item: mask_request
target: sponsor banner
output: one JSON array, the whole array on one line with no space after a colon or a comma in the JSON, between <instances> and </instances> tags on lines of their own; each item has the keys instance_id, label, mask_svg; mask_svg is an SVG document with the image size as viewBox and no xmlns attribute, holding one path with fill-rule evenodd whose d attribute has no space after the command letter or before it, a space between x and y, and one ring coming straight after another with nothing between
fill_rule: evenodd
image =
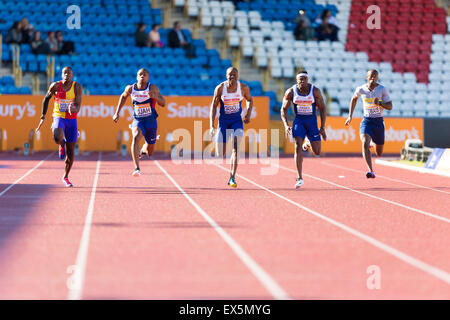
<instances>
[{"instance_id":1,"label":"sponsor banner","mask_svg":"<svg viewBox=\"0 0 450 320\"><path fill-rule=\"evenodd\" d=\"M425 165L425 168L431 169L435 169L441 158L444 153L445 149L441 148L434 148Z\"/></svg>"},{"instance_id":2,"label":"sponsor banner","mask_svg":"<svg viewBox=\"0 0 450 320\"><path fill-rule=\"evenodd\" d=\"M345 122L346 118L342 117L327 117L326 122L326 127L327 141L322 141L322 152L335 153L361 153L361 145L359 129L362 118L354 118L349 126L345 126ZM385 118L385 138L384 153L400 153L406 139L421 139L423 142L423 119L419 118ZM295 145L294 141L291 137L285 144L284 149L284 153L294 153ZM320 119L318 116L318 122L320 125Z\"/></svg>"},{"instance_id":3,"label":"sponsor banner","mask_svg":"<svg viewBox=\"0 0 450 320\"><path fill-rule=\"evenodd\" d=\"M435 168L435 170L447 173L450 173L450 149L445 149L445 150L439 160Z\"/></svg>"},{"instance_id":4,"label":"sponsor banner","mask_svg":"<svg viewBox=\"0 0 450 320\"><path fill-rule=\"evenodd\" d=\"M113 123L112 118L119 100L119 96L83 96L81 109L78 115L78 128L81 134L79 142L82 150L116 151L121 143L126 144L128 151L131 141L131 131L129 127L133 117L133 111L130 97L122 109L118 123ZM158 118L158 132L160 138L155 147L159 151L168 151L173 143L172 138L172 132L177 129L185 129L189 131L192 137L192 146L194 146L194 134L199 135L209 131L209 113L212 97L206 96L167 96L165 108L157 106ZM1 146L2 150L12 150L16 148L22 149L25 142L30 141L29 137L38 125L44 96L20 95L0 95L0 114ZM244 130L251 129L269 129L269 99L265 97L254 97L254 106L250 123L244 126ZM34 135L34 150L52 150L56 148L52 138L51 130L53 103L53 98L50 102L45 122L39 135ZM201 121L201 129L198 125L194 133L194 121ZM245 110L245 99L242 104ZM216 116L216 126L218 121Z\"/></svg>"}]
</instances>

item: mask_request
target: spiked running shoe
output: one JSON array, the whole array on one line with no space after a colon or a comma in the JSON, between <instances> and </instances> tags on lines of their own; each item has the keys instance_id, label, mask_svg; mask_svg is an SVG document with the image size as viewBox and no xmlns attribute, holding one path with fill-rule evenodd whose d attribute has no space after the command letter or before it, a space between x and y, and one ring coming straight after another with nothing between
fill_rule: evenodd
<instances>
[{"instance_id":1,"label":"spiked running shoe","mask_svg":"<svg viewBox=\"0 0 450 320\"><path fill-rule=\"evenodd\" d=\"M235 181L234 177L230 177L229 182L228 180L228 185L233 188L236 188L237 186L236 182Z\"/></svg>"},{"instance_id":2,"label":"spiked running shoe","mask_svg":"<svg viewBox=\"0 0 450 320\"><path fill-rule=\"evenodd\" d=\"M62 146L61 144L59 147L59 158L61 159L65 159L66 154L65 149L65 141Z\"/></svg>"},{"instance_id":3,"label":"spiked running shoe","mask_svg":"<svg viewBox=\"0 0 450 320\"><path fill-rule=\"evenodd\" d=\"M299 189L304 183L305 182L301 179L297 179L297 181L295 185L295 189Z\"/></svg>"},{"instance_id":4,"label":"spiked running shoe","mask_svg":"<svg viewBox=\"0 0 450 320\"><path fill-rule=\"evenodd\" d=\"M64 183L65 187L73 187L72 183L70 182L68 178L62 178L62 182Z\"/></svg>"},{"instance_id":5,"label":"spiked running shoe","mask_svg":"<svg viewBox=\"0 0 450 320\"><path fill-rule=\"evenodd\" d=\"M375 178L376 177L374 173L375 172L367 172L366 174L366 178Z\"/></svg>"}]
</instances>

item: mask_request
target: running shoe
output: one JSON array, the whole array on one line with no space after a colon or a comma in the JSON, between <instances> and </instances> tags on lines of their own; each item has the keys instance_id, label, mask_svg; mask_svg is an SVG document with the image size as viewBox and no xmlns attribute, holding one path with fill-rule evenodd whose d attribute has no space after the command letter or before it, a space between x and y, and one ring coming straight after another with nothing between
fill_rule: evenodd
<instances>
[{"instance_id":1,"label":"running shoe","mask_svg":"<svg viewBox=\"0 0 450 320\"><path fill-rule=\"evenodd\" d=\"M297 178L297 181L295 185L295 189L299 189L304 183L304 182L303 180L299 178L298 180Z\"/></svg>"},{"instance_id":2,"label":"running shoe","mask_svg":"<svg viewBox=\"0 0 450 320\"><path fill-rule=\"evenodd\" d=\"M72 183L70 182L68 178L62 178L62 182L64 183L65 187L73 187Z\"/></svg>"},{"instance_id":3,"label":"running shoe","mask_svg":"<svg viewBox=\"0 0 450 320\"><path fill-rule=\"evenodd\" d=\"M302 150L304 151L307 151L311 146L309 139L306 136L303 144L302 146Z\"/></svg>"},{"instance_id":4,"label":"running shoe","mask_svg":"<svg viewBox=\"0 0 450 320\"><path fill-rule=\"evenodd\" d=\"M66 154L65 151L65 143L64 141L62 146L61 144L59 147L59 158L61 159L65 159Z\"/></svg>"},{"instance_id":5,"label":"running shoe","mask_svg":"<svg viewBox=\"0 0 450 320\"><path fill-rule=\"evenodd\" d=\"M135 169L132 174L132 176L139 177L141 174L139 169Z\"/></svg>"},{"instance_id":6,"label":"running shoe","mask_svg":"<svg viewBox=\"0 0 450 320\"><path fill-rule=\"evenodd\" d=\"M237 186L236 181L235 183L235 179L234 177L230 177L229 182L228 180L228 185L233 188L236 188Z\"/></svg>"},{"instance_id":7,"label":"running shoe","mask_svg":"<svg viewBox=\"0 0 450 320\"><path fill-rule=\"evenodd\" d=\"M375 178L376 177L374 173L375 172L367 172L366 174L366 178Z\"/></svg>"},{"instance_id":8,"label":"running shoe","mask_svg":"<svg viewBox=\"0 0 450 320\"><path fill-rule=\"evenodd\" d=\"M141 148L139 155L139 159L141 159L145 156L149 157L147 152L144 152Z\"/></svg>"}]
</instances>

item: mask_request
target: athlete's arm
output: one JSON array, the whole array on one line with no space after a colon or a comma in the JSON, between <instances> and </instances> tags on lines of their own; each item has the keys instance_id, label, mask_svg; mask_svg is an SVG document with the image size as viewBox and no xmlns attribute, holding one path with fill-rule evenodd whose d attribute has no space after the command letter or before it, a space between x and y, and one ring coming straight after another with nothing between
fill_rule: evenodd
<instances>
[{"instance_id":1,"label":"athlete's arm","mask_svg":"<svg viewBox=\"0 0 450 320\"><path fill-rule=\"evenodd\" d=\"M241 90L243 95L246 100L246 108L247 108L244 120L244 123L249 123L250 121L253 105L253 99L250 93L249 87L247 85L241 84Z\"/></svg>"},{"instance_id":2,"label":"athlete's arm","mask_svg":"<svg viewBox=\"0 0 450 320\"><path fill-rule=\"evenodd\" d=\"M215 128L214 125L214 121L216 116L217 108L220 102L222 92L223 84L220 84L215 88L214 95L211 105L210 110L210 129L211 137L214 133Z\"/></svg>"},{"instance_id":3,"label":"athlete's arm","mask_svg":"<svg viewBox=\"0 0 450 320\"><path fill-rule=\"evenodd\" d=\"M119 99L118 106L117 106L115 114L113 116L113 121L116 122L118 121L120 112L127 99L130 95L132 91L132 86L130 85L128 85L125 89L123 93L121 95Z\"/></svg>"},{"instance_id":4,"label":"athlete's arm","mask_svg":"<svg viewBox=\"0 0 450 320\"><path fill-rule=\"evenodd\" d=\"M381 107L387 110L392 110L392 101L386 102L382 102L377 98L375 98L374 101L374 103L379 105Z\"/></svg>"},{"instance_id":5,"label":"athlete's arm","mask_svg":"<svg viewBox=\"0 0 450 320\"><path fill-rule=\"evenodd\" d=\"M320 115L321 121L320 132L325 142L327 138L325 130L326 114L326 109L321 92L319 88L315 87L314 86L314 91L313 93L315 98L316 106L318 107Z\"/></svg>"},{"instance_id":6,"label":"athlete's arm","mask_svg":"<svg viewBox=\"0 0 450 320\"><path fill-rule=\"evenodd\" d=\"M80 111L82 98L82 87L77 81L75 84L75 101L69 109L70 114L74 113L78 113Z\"/></svg>"},{"instance_id":7,"label":"athlete's arm","mask_svg":"<svg viewBox=\"0 0 450 320\"><path fill-rule=\"evenodd\" d=\"M56 92L57 86L57 82L55 82L50 85L46 94L43 101L42 106L42 112L38 126L35 131L38 132L44 122L46 113L47 113L48 107L49 102L53 96Z\"/></svg>"},{"instance_id":8,"label":"athlete's arm","mask_svg":"<svg viewBox=\"0 0 450 320\"><path fill-rule=\"evenodd\" d=\"M164 98L161 94L158 87L156 85L152 84L151 83L150 93L150 97L153 99L155 99L159 106L164 107L166 103L166 102Z\"/></svg>"},{"instance_id":9,"label":"athlete's arm","mask_svg":"<svg viewBox=\"0 0 450 320\"><path fill-rule=\"evenodd\" d=\"M281 119L283 123L284 124L286 137L292 134L292 130L288 123L287 116L288 110L291 104L291 103L293 96L293 92L292 88L289 88L285 93L282 104L281 111Z\"/></svg>"},{"instance_id":10,"label":"athlete's arm","mask_svg":"<svg viewBox=\"0 0 450 320\"><path fill-rule=\"evenodd\" d=\"M346 127L347 126L351 123L353 114L357 101L359 97L356 93L352 96L352 98L350 102L349 111L349 115L345 122Z\"/></svg>"}]
</instances>

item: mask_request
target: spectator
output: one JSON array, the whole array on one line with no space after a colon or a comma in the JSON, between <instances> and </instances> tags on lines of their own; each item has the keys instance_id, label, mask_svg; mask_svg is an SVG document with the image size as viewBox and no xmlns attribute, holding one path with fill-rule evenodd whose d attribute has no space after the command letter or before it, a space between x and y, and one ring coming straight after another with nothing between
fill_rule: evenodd
<instances>
[{"instance_id":1,"label":"spectator","mask_svg":"<svg viewBox=\"0 0 450 320\"><path fill-rule=\"evenodd\" d=\"M34 30L34 28L32 24L29 24L28 19L24 17L20 20L22 33L22 42L20 43L24 43L26 44L30 43L33 38Z\"/></svg>"},{"instance_id":2,"label":"spectator","mask_svg":"<svg viewBox=\"0 0 450 320\"><path fill-rule=\"evenodd\" d=\"M161 40L160 39L160 35L158 29L159 31L160 26L158 24L154 24L152 25L152 29L149 33L150 46L153 47L163 47L163 44Z\"/></svg>"},{"instance_id":3,"label":"spectator","mask_svg":"<svg viewBox=\"0 0 450 320\"><path fill-rule=\"evenodd\" d=\"M294 30L294 35L296 40L301 40L306 41L307 39L306 31L305 22L304 20L300 20L297 24Z\"/></svg>"},{"instance_id":4,"label":"spectator","mask_svg":"<svg viewBox=\"0 0 450 320\"><path fill-rule=\"evenodd\" d=\"M135 36L136 46L141 47L148 47L149 45L149 39L147 34L145 31L146 26L143 22L139 23L137 29L135 33Z\"/></svg>"},{"instance_id":5,"label":"spectator","mask_svg":"<svg viewBox=\"0 0 450 320\"><path fill-rule=\"evenodd\" d=\"M5 40L5 43L10 44L12 43L19 44L22 42L22 26L21 22L17 21L15 22L14 22L12 26L8 31L8 33Z\"/></svg>"},{"instance_id":6,"label":"spectator","mask_svg":"<svg viewBox=\"0 0 450 320\"><path fill-rule=\"evenodd\" d=\"M301 9L300 8L298 16L295 18L296 27L294 30L294 35L297 41L298 40L310 40L314 38L314 29L311 25L311 22L307 15L305 10Z\"/></svg>"},{"instance_id":7,"label":"spectator","mask_svg":"<svg viewBox=\"0 0 450 320\"><path fill-rule=\"evenodd\" d=\"M339 29L337 19L331 15L331 11L327 9L322 12L321 17L322 18L316 20L317 23L320 24L317 30L318 39L319 41L324 40L337 41L337 33Z\"/></svg>"},{"instance_id":8,"label":"spectator","mask_svg":"<svg viewBox=\"0 0 450 320\"><path fill-rule=\"evenodd\" d=\"M175 21L173 27L173 28L169 33L168 37L168 41L169 47L174 48L184 48L188 57L193 57L195 56L194 52L194 48L192 46L187 40L188 40L186 34L185 35L181 28L181 24L179 21Z\"/></svg>"},{"instance_id":9,"label":"spectator","mask_svg":"<svg viewBox=\"0 0 450 320\"><path fill-rule=\"evenodd\" d=\"M31 42L32 52L35 54L50 54L51 52L49 45L41 39L41 35L40 31L36 31Z\"/></svg>"},{"instance_id":10,"label":"spectator","mask_svg":"<svg viewBox=\"0 0 450 320\"><path fill-rule=\"evenodd\" d=\"M56 31L56 38L58 45L58 54L73 54L75 50L75 46L73 41L65 41L63 37L62 31L58 31L60 30Z\"/></svg>"},{"instance_id":11,"label":"spectator","mask_svg":"<svg viewBox=\"0 0 450 320\"><path fill-rule=\"evenodd\" d=\"M57 38L56 40L55 32L49 30L47 38L45 41L49 46L50 49L52 53L55 53L59 52L59 48Z\"/></svg>"}]
</instances>

